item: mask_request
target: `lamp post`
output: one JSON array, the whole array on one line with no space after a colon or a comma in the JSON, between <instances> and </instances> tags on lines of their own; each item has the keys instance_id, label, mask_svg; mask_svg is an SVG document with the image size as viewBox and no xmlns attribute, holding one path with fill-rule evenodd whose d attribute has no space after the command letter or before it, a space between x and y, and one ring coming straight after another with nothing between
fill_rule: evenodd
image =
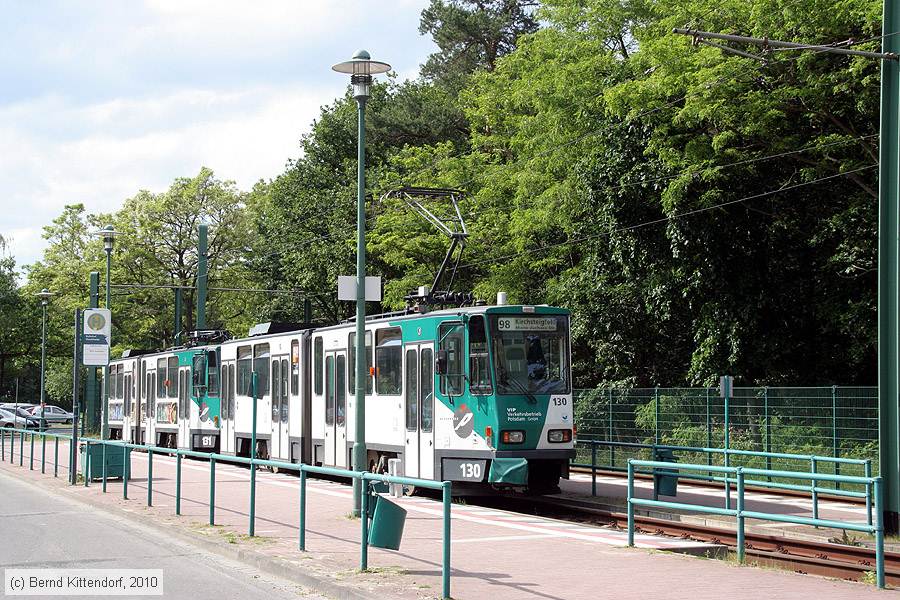
<instances>
[{"instance_id":1,"label":"lamp post","mask_svg":"<svg viewBox=\"0 0 900 600\"><path fill-rule=\"evenodd\" d=\"M111 256L115 237L122 233L115 230L113 226L110 224L97 231L93 231L93 235L104 238L104 248L106 255L106 291L105 308L110 311L110 284ZM109 403L109 368L107 364L104 368L102 401L103 405L103 419L102 424L101 439L108 439L109 433L108 415Z\"/></svg>"},{"instance_id":2,"label":"lamp post","mask_svg":"<svg viewBox=\"0 0 900 600\"><path fill-rule=\"evenodd\" d=\"M40 292L34 294L41 299L42 311L42 332L41 355L40 388L41 421L39 426L43 427L45 420L45 380L46 358L47 317L47 309L50 298L55 294L44 287ZM46 447L46 437L42 435L42 456L44 456Z\"/></svg>"},{"instance_id":3,"label":"lamp post","mask_svg":"<svg viewBox=\"0 0 900 600\"><path fill-rule=\"evenodd\" d=\"M391 68L390 64L371 60L370 54L364 50L358 50L351 60L336 64L331 68L336 72L350 74L354 97L358 105L358 155L357 232L357 260L355 366L355 429L353 451L353 468L359 472L367 469L367 454L365 438L365 391L366 377L365 328L365 118L366 101L369 98L374 75L388 72ZM354 498L354 515L360 514L362 488L360 480L354 480L353 494Z\"/></svg>"}]
</instances>

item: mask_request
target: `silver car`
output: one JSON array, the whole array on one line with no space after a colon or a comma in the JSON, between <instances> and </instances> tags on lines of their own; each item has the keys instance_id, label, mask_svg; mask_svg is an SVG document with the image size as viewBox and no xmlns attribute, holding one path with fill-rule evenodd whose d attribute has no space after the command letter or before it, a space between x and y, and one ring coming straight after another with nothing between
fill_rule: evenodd
<instances>
[{"instance_id":1,"label":"silver car","mask_svg":"<svg viewBox=\"0 0 900 600\"><path fill-rule=\"evenodd\" d=\"M27 418L15 415L13 412L0 408L0 427L9 428L16 428L21 429L36 428L36 421L32 422Z\"/></svg>"},{"instance_id":2,"label":"silver car","mask_svg":"<svg viewBox=\"0 0 900 600\"><path fill-rule=\"evenodd\" d=\"M71 412L66 411L59 407L52 405L44 405L43 417L47 423L72 423L74 416ZM41 417L42 413L41 406L39 405L32 408L30 412L31 415L37 417Z\"/></svg>"}]
</instances>

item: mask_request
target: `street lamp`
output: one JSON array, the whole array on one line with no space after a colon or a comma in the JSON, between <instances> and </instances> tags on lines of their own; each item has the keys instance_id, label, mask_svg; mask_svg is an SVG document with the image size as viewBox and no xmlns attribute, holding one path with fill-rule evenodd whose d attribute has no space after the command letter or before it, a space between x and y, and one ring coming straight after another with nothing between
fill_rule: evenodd
<instances>
[{"instance_id":1,"label":"street lamp","mask_svg":"<svg viewBox=\"0 0 900 600\"><path fill-rule=\"evenodd\" d=\"M43 427L45 420L45 380L46 358L47 317L47 309L50 298L55 294L44 287L40 292L34 294L41 299L42 311L42 331L41 354L40 391L41 417L40 427ZM46 448L46 436L42 436L42 456L44 456ZM42 464L42 473L43 471L43 462Z\"/></svg>"},{"instance_id":2,"label":"street lamp","mask_svg":"<svg viewBox=\"0 0 900 600\"><path fill-rule=\"evenodd\" d=\"M92 235L104 238L104 248L106 255L106 293L105 308L110 311L110 280L111 258L115 237L123 233L114 229L113 225L109 224L99 230L92 232ZM108 416L109 402L109 368L107 364L104 368L103 414L103 418L101 435L101 439L108 439L109 431Z\"/></svg>"},{"instance_id":3,"label":"street lamp","mask_svg":"<svg viewBox=\"0 0 900 600\"><path fill-rule=\"evenodd\" d=\"M336 72L350 74L354 97L358 105L358 174L357 213L357 260L355 366L355 430L353 452L353 468L358 471L367 470L367 453L365 439L365 384L367 376L366 369L365 336L365 140L365 106L370 93L374 75L388 72L391 68L390 64L371 60L370 54L364 50L358 50L351 60L336 64L331 68ZM360 515L362 482L355 479L353 488L354 504L354 515Z\"/></svg>"}]
</instances>

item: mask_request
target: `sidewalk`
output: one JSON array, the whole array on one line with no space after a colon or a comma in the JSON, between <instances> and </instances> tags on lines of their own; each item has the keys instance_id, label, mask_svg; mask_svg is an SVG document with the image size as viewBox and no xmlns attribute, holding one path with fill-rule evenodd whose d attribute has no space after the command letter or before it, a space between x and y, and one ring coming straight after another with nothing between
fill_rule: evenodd
<instances>
[{"instance_id":1,"label":"sidewalk","mask_svg":"<svg viewBox=\"0 0 900 600\"><path fill-rule=\"evenodd\" d=\"M153 508L147 508L147 454L132 452L132 478L128 486L130 500L122 500L122 482L110 480L107 494L101 494L100 483L71 487L65 483L65 468L54 481L50 465L42 477L38 442L35 470L30 472L27 455L22 468L8 459L0 464L0 470L112 511L125 511L135 519L147 520L180 535L189 534L206 544L217 544L223 551L238 550L245 559L260 565L282 564L294 572L330 584L325 592L337 597L350 588L362 595L408 599L437 597L440 593L441 504L427 498L404 498L398 502L409 511L401 551L369 550L369 573L357 573L361 521L349 518L352 495L349 486L322 480L308 479L307 552L297 550L298 495L299 483L296 476L258 471L256 538L247 539L249 470L219 463L216 467L216 527L208 527L209 466L206 462L184 459L182 479L182 517L174 516L175 460L154 456ZM718 599L724 595L768 597L861 599L896 597L896 592L879 592L873 586L750 567L738 567L729 562L655 551L659 549L703 549L699 544L646 535L636 536L640 549L625 549L625 532L462 504L453 504L452 558L452 597L459 599L499 598L568 599L604 597ZM60 457L67 456L60 444Z\"/></svg>"}]
</instances>

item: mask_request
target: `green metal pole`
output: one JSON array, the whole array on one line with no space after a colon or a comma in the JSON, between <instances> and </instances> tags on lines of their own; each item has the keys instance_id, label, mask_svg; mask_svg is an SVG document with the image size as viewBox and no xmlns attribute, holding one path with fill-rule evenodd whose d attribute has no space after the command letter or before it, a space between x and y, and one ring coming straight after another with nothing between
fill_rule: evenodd
<instances>
[{"instance_id":1,"label":"green metal pole","mask_svg":"<svg viewBox=\"0 0 900 600\"><path fill-rule=\"evenodd\" d=\"M897 243L900 236L900 216L897 211L900 204L900 66L896 60L881 60L881 99L879 163L878 300L878 355L880 475L884 478L884 525L887 533L897 533L900 528L900 439L900 379L900 369L898 315L900 304L898 297L900 250ZM900 0L884 0L883 9L882 52L900 52L900 36L895 35L900 29Z\"/></svg>"},{"instance_id":2,"label":"green metal pole","mask_svg":"<svg viewBox=\"0 0 900 600\"><path fill-rule=\"evenodd\" d=\"M837 396L836 392L837 386L832 385L832 433L833 457L837 459L840 455L837 431ZM834 474L839 475L840 473L840 463L834 461ZM840 482L834 482L835 489L840 489Z\"/></svg>"},{"instance_id":3,"label":"green metal pole","mask_svg":"<svg viewBox=\"0 0 900 600\"><path fill-rule=\"evenodd\" d=\"M627 538L629 547L634 547L634 529L635 525L634 520L634 506L631 499L634 497L634 467L629 459L627 467L627 495L626 499L627 507L627 527L628 531Z\"/></svg>"},{"instance_id":4,"label":"green metal pole","mask_svg":"<svg viewBox=\"0 0 900 600\"><path fill-rule=\"evenodd\" d=\"M865 497L867 517L867 523L870 527L873 522L873 518L872 514L873 510L872 503L872 484L866 484L865 489L866 499ZM871 461L867 460L864 466L864 476L869 479L872 476L871 467Z\"/></svg>"},{"instance_id":5,"label":"green metal pole","mask_svg":"<svg viewBox=\"0 0 900 600\"><path fill-rule=\"evenodd\" d=\"M128 462L127 447L123 446L123 477L122 475L123 483L123 499L128 499L127 493L128 483L128 475L127 470Z\"/></svg>"},{"instance_id":6,"label":"green metal pole","mask_svg":"<svg viewBox=\"0 0 900 600\"><path fill-rule=\"evenodd\" d=\"M177 346L181 343L181 336L183 316L182 317L183 309L183 291L181 287L179 287L174 290L175 298L175 311L174 320L173 337Z\"/></svg>"},{"instance_id":7,"label":"green metal pole","mask_svg":"<svg viewBox=\"0 0 900 600\"><path fill-rule=\"evenodd\" d=\"M250 468L250 496L249 519L249 535L252 537L255 533L255 503L256 481L256 466L254 462L256 458L257 413L258 375L255 371L251 375L252 415L251 449L250 454L251 459Z\"/></svg>"},{"instance_id":8,"label":"green metal pole","mask_svg":"<svg viewBox=\"0 0 900 600\"><path fill-rule=\"evenodd\" d=\"M764 389L764 409L765 429L764 433L765 437L765 453L771 453L771 433L769 409L768 385ZM771 456L766 456L766 470L772 470L772 460ZM768 475L767 480L771 482L772 478Z\"/></svg>"},{"instance_id":9,"label":"green metal pole","mask_svg":"<svg viewBox=\"0 0 900 600\"><path fill-rule=\"evenodd\" d=\"M109 439L109 396L110 392L109 387L109 368L108 364L103 367L102 407L103 420L102 424L101 439L105 440ZM105 306L107 310L111 310L110 305L111 298L110 287L111 261L112 245L107 243L106 252L106 291Z\"/></svg>"},{"instance_id":10,"label":"green metal pole","mask_svg":"<svg viewBox=\"0 0 900 600\"><path fill-rule=\"evenodd\" d=\"M84 487L89 487L89 482L91 478L91 445L88 441L85 447L85 460L84 465L85 471L84 482Z\"/></svg>"},{"instance_id":11,"label":"green metal pole","mask_svg":"<svg viewBox=\"0 0 900 600\"><path fill-rule=\"evenodd\" d=\"M811 494L813 509L813 519L819 519L817 481L814 479L811 480ZM815 475L817 472L817 461L815 457L811 457L811 473Z\"/></svg>"},{"instance_id":12,"label":"green metal pole","mask_svg":"<svg viewBox=\"0 0 900 600\"><path fill-rule=\"evenodd\" d=\"M365 334L365 263L366 259L365 236L365 121L366 95L356 96L358 106L358 145L357 236L357 278L355 357L356 361L355 394L355 426L353 452L353 468L358 471L367 471L367 455L365 435L365 386L368 375L366 371ZM354 479L353 486L353 516L360 516L362 481Z\"/></svg>"},{"instance_id":13,"label":"green metal pole","mask_svg":"<svg viewBox=\"0 0 900 600\"><path fill-rule=\"evenodd\" d=\"M182 467L182 455L177 452L176 457L176 515L181 515L181 481Z\"/></svg>"},{"instance_id":14,"label":"green metal pole","mask_svg":"<svg viewBox=\"0 0 900 600\"><path fill-rule=\"evenodd\" d=\"M148 448L148 474L147 497L147 506L150 507L152 506L152 497L153 475L153 453L152 449Z\"/></svg>"},{"instance_id":15,"label":"green metal pole","mask_svg":"<svg viewBox=\"0 0 900 600\"><path fill-rule=\"evenodd\" d=\"M736 474L737 484L737 540L738 562L743 564L745 557L745 520L743 515L744 507L744 478L743 469L739 467Z\"/></svg>"},{"instance_id":16,"label":"green metal pole","mask_svg":"<svg viewBox=\"0 0 900 600\"><path fill-rule=\"evenodd\" d=\"M24 450L24 440L25 434L21 430L19 434L20 438L20 447L19 462L19 466L21 467L23 466Z\"/></svg>"},{"instance_id":17,"label":"green metal pole","mask_svg":"<svg viewBox=\"0 0 900 600\"><path fill-rule=\"evenodd\" d=\"M442 496L443 506L443 534L442 541L443 545L442 562L442 596L445 600L451 598L450 591L451 555L451 516L452 504L451 499L452 491L450 482L443 482Z\"/></svg>"},{"instance_id":18,"label":"green metal pole","mask_svg":"<svg viewBox=\"0 0 900 600\"><path fill-rule=\"evenodd\" d=\"M609 423L608 432L608 441L613 442L613 399L612 388L609 388L608 393L608 419ZM611 443L609 447L609 461L610 467L615 467L615 447Z\"/></svg>"},{"instance_id":19,"label":"green metal pole","mask_svg":"<svg viewBox=\"0 0 900 600\"><path fill-rule=\"evenodd\" d=\"M206 328L206 304L208 284L208 258L207 246L208 226L204 223L199 224L198 241L198 257L197 294L197 311L196 330L202 330Z\"/></svg>"},{"instance_id":20,"label":"green metal pole","mask_svg":"<svg viewBox=\"0 0 900 600\"><path fill-rule=\"evenodd\" d=\"M591 439L591 495L596 497L596 455L597 445L595 441Z\"/></svg>"},{"instance_id":21,"label":"green metal pole","mask_svg":"<svg viewBox=\"0 0 900 600\"><path fill-rule=\"evenodd\" d=\"M729 423L730 398L732 391L732 381L729 376L725 376L722 380L722 384L724 396L724 466L729 467L730 463L729 451L730 445L730 421ZM727 473L724 474L725 484L725 508L730 510L731 502L730 480Z\"/></svg>"},{"instance_id":22,"label":"green metal pole","mask_svg":"<svg viewBox=\"0 0 900 600\"><path fill-rule=\"evenodd\" d=\"M303 469L301 464L299 492L299 522L298 545L300 551L305 551L306 507L306 482L307 472Z\"/></svg>"},{"instance_id":23,"label":"green metal pole","mask_svg":"<svg viewBox=\"0 0 900 600\"><path fill-rule=\"evenodd\" d=\"M41 413L41 421L40 425L43 426L45 419L45 379L46 357L47 314L47 307L48 301L45 297L42 301L42 333L41 356L40 391ZM42 461L41 472L45 474L44 456L46 449L46 436L42 436ZM73 406L73 411L77 408Z\"/></svg>"},{"instance_id":24,"label":"green metal pole","mask_svg":"<svg viewBox=\"0 0 900 600\"><path fill-rule=\"evenodd\" d=\"M59 441L59 437L54 437L54 477L58 477L58 459Z\"/></svg>"},{"instance_id":25,"label":"green metal pole","mask_svg":"<svg viewBox=\"0 0 900 600\"><path fill-rule=\"evenodd\" d=\"M706 422L706 448L712 448L712 429L711 422L710 399L710 388L706 386L706 416L705 414ZM707 452L707 464L712 465L712 454ZM707 475L712 475L708 471Z\"/></svg>"},{"instance_id":26,"label":"green metal pole","mask_svg":"<svg viewBox=\"0 0 900 600\"><path fill-rule=\"evenodd\" d=\"M884 517L886 512L883 507L883 477L878 476L875 480L874 484L875 502L875 508L877 521L875 534L876 536L876 577L877 587L881 588L885 588L884 557Z\"/></svg>"},{"instance_id":27,"label":"green metal pole","mask_svg":"<svg viewBox=\"0 0 900 600\"><path fill-rule=\"evenodd\" d=\"M215 505L216 491L215 487L216 479L215 471L216 461L215 457L210 457L210 467L209 474L210 472L209 495L209 525L212 526L215 524ZM251 535L253 535L252 526L251 524Z\"/></svg>"},{"instance_id":28,"label":"green metal pole","mask_svg":"<svg viewBox=\"0 0 900 600\"><path fill-rule=\"evenodd\" d=\"M107 466L107 444L102 444L102 459L103 463L101 467L102 473L102 492L105 493L107 492L107 481L108 477Z\"/></svg>"},{"instance_id":29,"label":"green metal pole","mask_svg":"<svg viewBox=\"0 0 900 600\"><path fill-rule=\"evenodd\" d=\"M367 571L367 560L368 556L367 552L368 544L368 506L370 499L367 482L360 478L362 490L360 519L361 529L360 571L364 572Z\"/></svg>"},{"instance_id":30,"label":"green metal pole","mask_svg":"<svg viewBox=\"0 0 900 600\"><path fill-rule=\"evenodd\" d=\"M34 470L34 432L29 433L30 445L30 470Z\"/></svg>"},{"instance_id":31,"label":"green metal pole","mask_svg":"<svg viewBox=\"0 0 900 600\"><path fill-rule=\"evenodd\" d=\"M98 371L96 367L88 367L85 395L85 408L83 412L84 417L82 421L82 435L85 435L85 429L96 431L99 424L99 384ZM99 272L91 271L89 279L89 308L99 308Z\"/></svg>"},{"instance_id":32,"label":"green metal pole","mask_svg":"<svg viewBox=\"0 0 900 600\"><path fill-rule=\"evenodd\" d=\"M657 385L654 390L654 399L655 421L655 430L654 443L658 445L660 443L659 428L659 416L660 412L659 407L659 389Z\"/></svg>"}]
</instances>

